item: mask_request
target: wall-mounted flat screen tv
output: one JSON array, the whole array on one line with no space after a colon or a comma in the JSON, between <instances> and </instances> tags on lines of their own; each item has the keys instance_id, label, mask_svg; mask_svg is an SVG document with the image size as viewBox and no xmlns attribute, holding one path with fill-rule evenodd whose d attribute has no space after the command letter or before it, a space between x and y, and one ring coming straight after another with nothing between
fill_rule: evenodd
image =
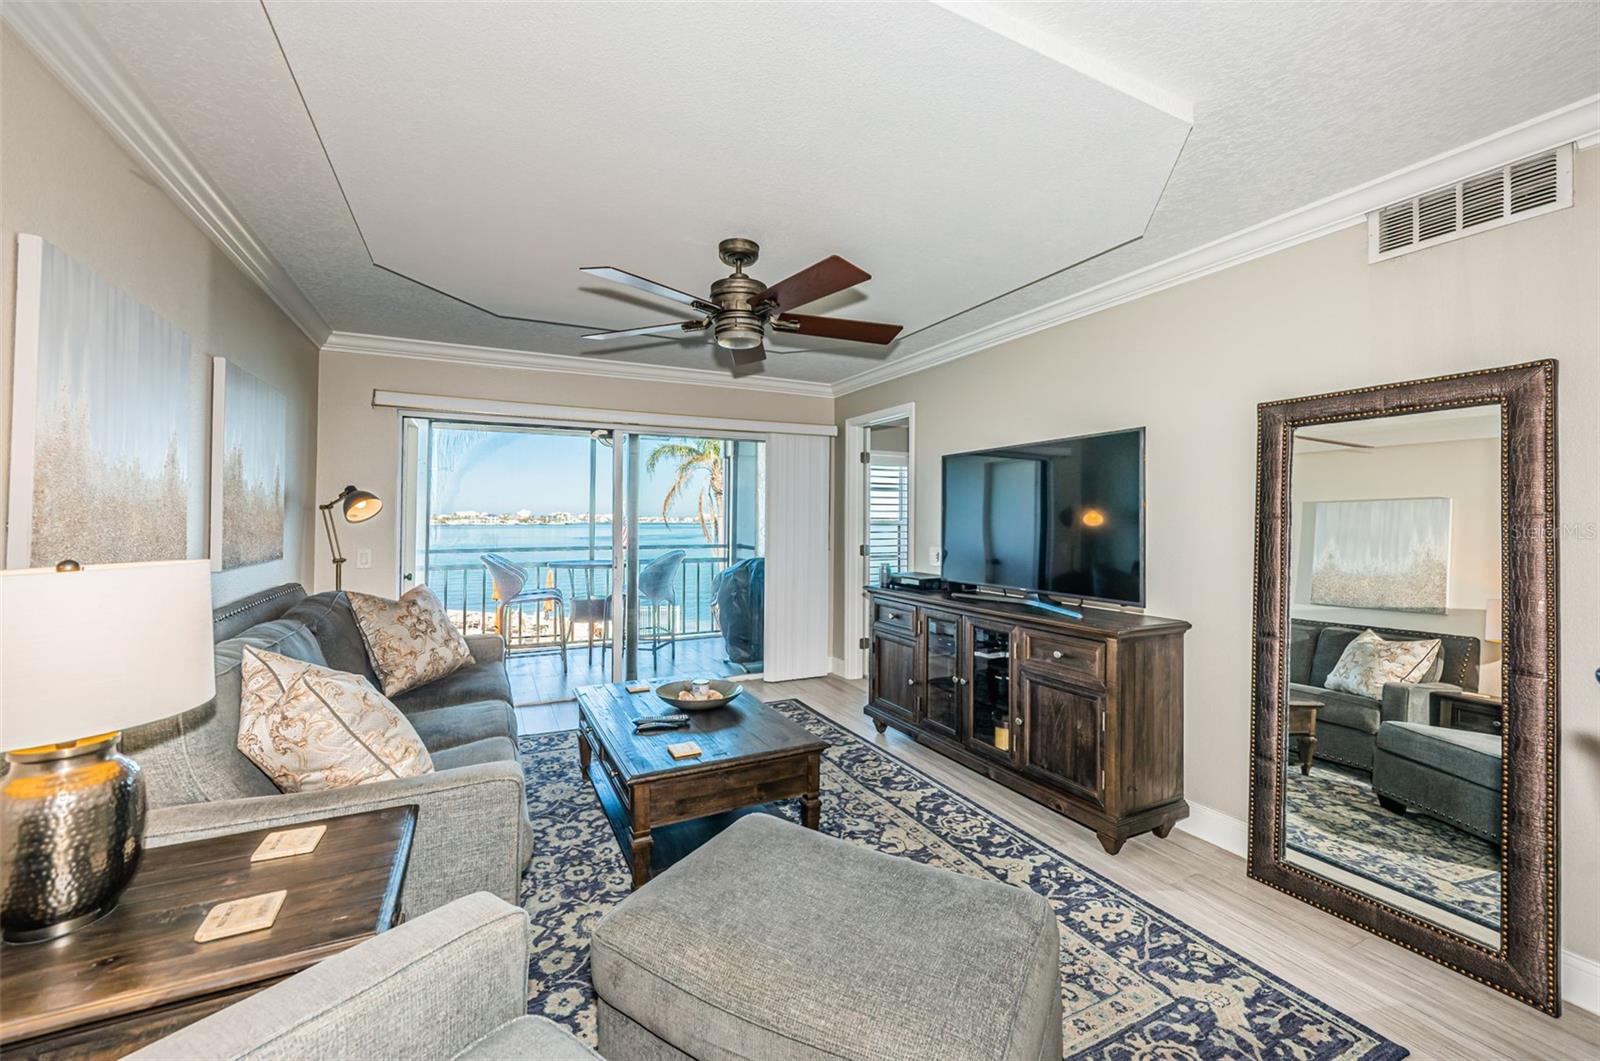
<instances>
[{"instance_id":1,"label":"wall-mounted flat screen tv","mask_svg":"<svg viewBox=\"0 0 1600 1061\"><path fill-rule=\"evenodd\" d=\"M942 496L942 577L949 582L1140 606L1144 605L1144 428L949 455L943 457Z\"/></svg>"}]
</instances>

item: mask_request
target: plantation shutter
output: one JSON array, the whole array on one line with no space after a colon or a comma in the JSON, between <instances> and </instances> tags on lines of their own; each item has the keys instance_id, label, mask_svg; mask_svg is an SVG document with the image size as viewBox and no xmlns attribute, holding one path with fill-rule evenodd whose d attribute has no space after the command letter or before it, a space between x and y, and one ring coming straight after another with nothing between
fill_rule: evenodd
<instances>
[{"instance_id":1,"label":"plantation shutter","mask_svg":"<svg viewBox=\"0 0 1600 1061\"><path fill-rule=\"evenodd\" d=\"M909 483L907 463L902 455L870 454L868 466L868 540L869 578L874 578L886 563L892 571L901 571L910 569L909 542Z\"/></svg>"}]
</instances>

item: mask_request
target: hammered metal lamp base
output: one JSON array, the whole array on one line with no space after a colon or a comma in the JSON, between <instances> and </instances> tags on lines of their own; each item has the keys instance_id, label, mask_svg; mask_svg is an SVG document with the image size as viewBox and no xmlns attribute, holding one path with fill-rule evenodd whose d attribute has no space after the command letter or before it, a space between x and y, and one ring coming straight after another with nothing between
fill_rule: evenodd
<instances>
[{"instance_id":1,"label":"hammered metal lamp base","mask_svg":"<svg viewBox=\"0 0 1600 1061\"><path fill-rule=\"evenodd\" d=\"M141 855L147 799L138 765L118 752L118 734L112 733L67 744L7 753L9 771L0 782L0 931L6 943L28 943L53 939L79 929L110 912L133 877Z\"/></svg>"}]
</instances>

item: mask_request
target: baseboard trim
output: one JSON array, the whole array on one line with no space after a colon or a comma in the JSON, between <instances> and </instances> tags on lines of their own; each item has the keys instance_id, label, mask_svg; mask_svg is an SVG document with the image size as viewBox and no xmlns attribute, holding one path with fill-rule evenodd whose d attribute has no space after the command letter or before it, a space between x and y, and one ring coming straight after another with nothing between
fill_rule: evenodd
<instances>
[{"instance_id":1,"label":"baseboard trim","mask_svg":"<svg viewBox=\"0 0 1600 1061\"><path fill-rule=\"evenodd\" d=\"M1189 800L1190 815L1176 824L1178 829L1241 858L1247 857L1248 828L1244 821L1205 805Z\"/></svg>"},{"instance_id":2,"label":"baseboard trim","mask_svg":"<svg viewBox=\"0 0 1600 1061\"><path fill-rule=\"evenodd\" d=\"M1600 1014L1600 962L1565 949L1562 953L1561 973L1562 999L1566 1004L1583 1009L1591 1013Z\"/></svg>"},{"instance_id":3,"label":"baseboard trim","mask_svg":"<svg viewBox=\"0 0 1600 1061\"><path fill-rule=\"evenodd\" d=\"M1245 822L1228 814L1191 800L1189 817L1177 823L1178 829L1241 858L1247 857L1248 826ZM1562 999L1565 1003L1600 1015L1600 962L1568 950L1561 952Z\"/></svg>"}]
</instances>

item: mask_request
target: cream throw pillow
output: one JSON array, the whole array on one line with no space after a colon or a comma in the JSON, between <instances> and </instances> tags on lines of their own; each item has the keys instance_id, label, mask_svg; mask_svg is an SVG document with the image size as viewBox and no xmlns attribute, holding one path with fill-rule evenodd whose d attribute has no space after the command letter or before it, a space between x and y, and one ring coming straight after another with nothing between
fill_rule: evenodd
<instances>
[{"instance_id":1,"label":"cream throw pillow","mask_svg":"<svg viewBox=\"0 0 1600 1061\"><path fill-rule=\"evenodd\" d=\"M240 725L237 746L284 792L317 791L432 773L431 757L407 718L362 676L338 671L247 646L242 653Z\"/></svg>"},{"instance_id":2,"label":"cream throw pillow","mask_svg":"<svg viewBox=\"0 0 1600 1061\"><path fill-rule=\"evenodd\" d=\"M435 595L425 586L417 586L397 601L350 591L346 595L365 642L370 661L381 682L384 695L391 697L436 680L473 661L466 639L452 623Z\"/></svg>"},{"instance_id":3,"label":"cream throw pillow","mask_svg":"<svg viewBox=\"0 0 1600 1061\"><path fill-rule=\"evenodd\" d=\"M1385 640L1370 629L1364 631L1349 643L1324 682L1325 688L1352 693L1374 699L1382 699L1384 685L1389 682L1420 681L1428 674L1441 649L1441 640L1401 641Z\"/></svg>"}]
</instances>

